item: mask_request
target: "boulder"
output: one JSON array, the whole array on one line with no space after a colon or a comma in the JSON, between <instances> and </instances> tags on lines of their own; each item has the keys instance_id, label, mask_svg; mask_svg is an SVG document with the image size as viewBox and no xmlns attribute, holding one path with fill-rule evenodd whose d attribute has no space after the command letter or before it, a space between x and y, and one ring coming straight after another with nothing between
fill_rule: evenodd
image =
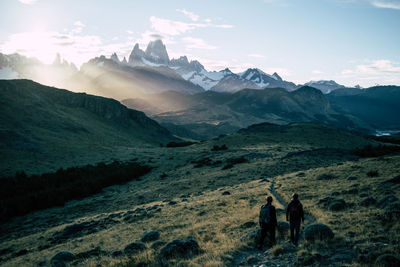
<instances>
[{"instance_id":1,"label":"boulder","mask_svg":"<svg viewBox=\"0 0 400 267\"><path fill-rule=\"evenodd\" d=\"M382 254L384 255L381 255L376 259L375 264L376 266L389 267L395 267L400 266L400 260L398 257L391 254Z\"/></svg>"},{"instance_id":2,"label":"boulder","mask_svg":"<svg viewBox=\"0 0 400 267\"><path fill-rule=\"evenodd\" d=\"M61 251L59 252L58 252L51 258L50 263L52 267L60 267L69 266L69 262L70 262L76 259L76 256L72 253L68 251Z\"/></svg>"},{"instance_id":3,"label":"boulder","mask_svg":"<svg viewBox=\"0 0 400 267\"><path fill-rule=\"evenodd\" d=\"M165 245L160 251L160 256L164 258L170 259L175 258L189 258L195 255L197 255L201 253L201 249L196 241L190 238L188 239L177 239L170 242Z\"/></svg>"},{"instance_id":4,"label":"boulder","mask_svg":"<svg viewBox=\"0 0 400 267\"><path fill-rule=\"evenodd\" d=\"M129 244L124 248L124 253L127 255L131 255L136 254L146 249L146 247L145 245L141 243L134 242Z\"/></svg>"},{"instance_id":5,"label":"boulder","mask_svg":"<svg viewBox=\"0 0 400 267\"><path fill-rule=\"evenodd\" d=\"M229 191L225 191L221 194L224 195L231 195L231 194Z\"/></svg>"},{"instance_id":6,"label":"boulder","mask_svg":"<svg viewBox=\"0 0 400 267\"><path fill-rule=\"evenodd\" d=\"M327 225L320 223L314 223L307 225L304 230L305 239L308 241L323 240L328 240L333 238L334 234L332 230Z\"/></svg>"},{"instance_id":7,"label":"boulder","mask_svg":"<svg viewBox=\"0 0 400 267\"><path fill-rule=\"evenodd\" d=\"M141 239L142 242L151 242L159 239L160 235L160 232L158 230L155 230L151 231L144 233Z\"/></svg>"}]
</instances>

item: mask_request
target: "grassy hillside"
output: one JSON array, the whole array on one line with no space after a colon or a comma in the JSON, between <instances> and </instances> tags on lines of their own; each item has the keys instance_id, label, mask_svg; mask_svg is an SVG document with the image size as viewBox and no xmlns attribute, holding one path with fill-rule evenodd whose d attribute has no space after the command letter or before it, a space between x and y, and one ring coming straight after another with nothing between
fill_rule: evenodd
<instances>
[{"instance_id":1,"label":"grassy hillside","mask_svg":"<svg viewBox=\"0 0 400 267\"><path fill-rule=\"evenodd\" d=\"M143 144L159 146L175 139L171 134L156 122L148 118L141 112L127 108L115 100L79 93L75 93L46 86L27 80L15 80L9 81L1 80L0 85L0 155L2 159L0 166L0 175L13 175L16 171L23 170L29 173L39 173L55 170L61 167L77 166L104 161L108 161L113 158L122 159L127 159L131 158L136 146Z\"/></svg>"},{"instance_id":2,"label":"grassy hillside","mask_svg":"<svg viewBox=\"0 0 400 267\"><path fill-rule=\"evenodd\" d=\"M135 156L155 167L140 180L106 188L100 193L82 200L68 202L65 206L36 212L15 219L3 225L0 237L0 257L4 266L26 265L39 263L48 264L52 255L59 251L67 250L77 255L72 265L136 266L141 265L158 266L162 264L173 266L251 266L268 262L283 266L292 266L306 262L327 265L341 262L336 257L341 253L352 255L350 263L354 265L374 262L375 258L383 253L400 254L394 242L399 239L396 221L385 221L386 211L377 204L366 208L359 203L370 195L378 201L390 190L395 197L399 198L396 182L383 183L399 174L399 155L388 155L376 158L358 158L350 153L353 149L370 145L376 146L377 142L351 133L311 123L299 123L286 126L266 124L256 125L232 134L184 147L152 147L138 149ZM257 215L266 195L272 194L278 211L278 220L283 220L285 203L294 191L298 192L306 210L306 225L314 221L323 222L333 229L336 237L326 244L301 241L300 248L289 247L286 234L278 235L278 244L270 250L256 251L251 238L247 238L257 227ZM161 256L160 251L167 241L189 237L194 239L202 251L187 258ZM330 196L343 199L348 204L344 210L334 212L328 211L320 200ZM160 235L157 241L141 242L143 234L156 229ZM144 249L133 253L123 249L132 242L144 243ZM370 251L375 245L382 246L366 258L365 251Z\"/></svg>"}]
</instances>

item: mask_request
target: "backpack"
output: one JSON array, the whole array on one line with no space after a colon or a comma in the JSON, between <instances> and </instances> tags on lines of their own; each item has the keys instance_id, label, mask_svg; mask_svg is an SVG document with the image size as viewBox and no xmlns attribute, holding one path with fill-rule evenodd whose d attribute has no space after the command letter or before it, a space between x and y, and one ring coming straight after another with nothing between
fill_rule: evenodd
<instances>
[{"instance_id":1,"label":"backpack","mask_svg":"<svg viewBox=\"0 0 400 267\"><path fill-rule=\"evenodd\" d=\"M270 205L263 205L261 208L260 212L259 221L262 222L267 223L267 224L271 222Z\"/></svg>"},{"instance_id":2,"label":"backpack","mask_svg":"<svg viewBox=\"0 0 400 267\"><path fill-rule=\"evenodd\" d=\"M293 203L290 208L289 212L291 220L292 219L299 219L301 216L301 209L302 207L300 202L296 203Z\"/></svg>"}]
</instances>

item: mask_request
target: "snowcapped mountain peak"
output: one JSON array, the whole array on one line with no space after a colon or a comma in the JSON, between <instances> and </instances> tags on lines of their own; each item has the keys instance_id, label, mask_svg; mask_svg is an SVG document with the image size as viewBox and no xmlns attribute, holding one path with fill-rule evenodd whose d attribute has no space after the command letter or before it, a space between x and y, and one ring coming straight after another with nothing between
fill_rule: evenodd
<instances>
[{"instance_id":1,"label":"snowcapped mountain peak","mask_svg":"<svg viewBox=\"0 0 400 267\"><path fill-rule=\"evenodd\" d=\"M160 39L156 40L149 43L145 51L146 57L146 59L154 63L159 64L163 64L168 65L169 61L169 57L167 52L166 47Z\"/></svg>"},{"instance_id":2,"label":"snowcapped mountain peak","mask_svg":"<svg viewBox=\"0 0 400 267\"><path fill-rule=\"evenodd\" d=\"M334 90L341 88L344 88L344 86L339 84L332 80L320 80L316 81L311 81L304 84L304 85L308 86L313 87L320 90L321 91L325 94L327 94Z\"/></svg>"}]
</instances>

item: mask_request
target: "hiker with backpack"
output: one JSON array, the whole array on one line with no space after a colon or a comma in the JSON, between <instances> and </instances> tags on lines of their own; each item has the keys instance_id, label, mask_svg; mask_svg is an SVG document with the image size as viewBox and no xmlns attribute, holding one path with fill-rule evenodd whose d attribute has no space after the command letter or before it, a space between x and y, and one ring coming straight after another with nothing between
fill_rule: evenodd
<instances>
[{"instance_id":1,"label":"hiker with backpack","mask_svg":"<svg viewBox=\"0 0 400 267\"><path fill-rule=\"evenodd\" d=\"M273 200L271 196L269 196L265 199L267 200L267 204L262 205L260 211L259 219L259 223L261 228L261 235L257 248L261 249L263 245L265 237L266 237L267 233L269 233L270 241L272 245L276 244L275 234L275 230L277 226L276 210L272 203Z\"/></svg>"},{"instance_id":2,"label":"hiker with backpack","mask_svg":"<svg viewBox=\"0 0 400 267\"><path fill-rule=\"evenodd\" d=\"M299 238L301 222L305 223L304 222L304 212L303 207L301 203L298 199L298 194L297 193L293 194L292 199L287 208L286 213L286 220L290 222L290 238L292 243L297 246Z\"/></svg>"}]
</instances>

